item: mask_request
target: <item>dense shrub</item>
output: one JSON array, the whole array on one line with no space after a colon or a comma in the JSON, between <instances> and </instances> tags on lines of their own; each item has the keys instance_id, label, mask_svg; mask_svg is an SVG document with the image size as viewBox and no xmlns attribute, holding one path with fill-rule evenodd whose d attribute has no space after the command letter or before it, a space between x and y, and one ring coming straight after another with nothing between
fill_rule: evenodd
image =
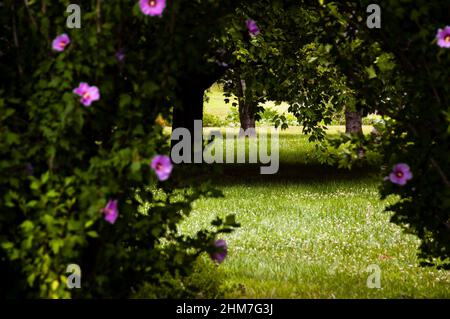
<instances>
[{"instance_id":1,"label":"dense shrub","mask_svg":"<svg viewBox=\"0 0 450 319\"><path fill-rule=\"evenodd\" d=\"M235 285L227 283L225 279L225 275L217 265L213 265L212 261L208 258L198 258L194 264L192 273L187 276L173 276L169 274L162 274L158 284L146 283L139 288L132 296L132 298L203 298L225 298L227 294L235 289Z\"/></svg>"},{"instance_id":2,"label":"dense shrub","mask_svg":"<svg viewBox=\"0 0 450 319\"><path fill-rule=\"evenodd\" d=\"M360 135L347 133L343 133L327 135L327 137L316 145L316 152L314 152L313 157L323 164L332 165L337 167L350 169L354 167L366 166L379 167L382 162L382 157L380 153L381 143L381 127L374 129L370 134L364 135Z\"/></svg>"},{"instance_id":3,"label":"dense shrub","mask_svg":"<svg viewBox=\"0 0 450 319\"><path fill-rule=\"evenodd\" d=\"M226 120L229 125L234 126L240 125L239 112L237 108L238 107L231 107L229 112L226 117Z\"/></svg>"},{"instance_id":4,"label":"dense shrub","mask_svg":"<svg viewBox=\"0 0 450 319\"><path fill-rule=\"evenodd\" d=\"M392 95L383 113L393 118L387 125L382 151L386 168L383 172L385 179L382 188L382 195L397 194L402 200L388 208L394 212L392 221L403 226L407 232L415 234L421 239L420 254L425 263L446 263L450 266L450 155L450 119L449 115L450 97L449 75L450 61L450 49L442 45L443 39L437 39L438 31L449 25L448 4L439 0L421 1L393 1L383 8L384 22L382 29L373 35L382 43L383 49L391 51L395 57L397 79L389 84L399 87L399 94ZM391 176L395 164L404 163L408 165L412 174L412 178L403 185L396 184Z\"/></svg>"},{"instance_id":5,"label":"dense shrub","mask_svg":"<svg viewBox=\"0 0 450 319\"><path fill-rule=\"evenodd\" d=\"M208 113L204 113L203 116L203 126L206 127L220 127L226 125L226 121L221 120L218 116Z\"/></svg>"},{"instance_id":6,"label":"dense shrub","mask_svg":"<svg viewBox=\"0 0 450 319\"><path fill-rule=\"evenodd\" d=\"M182 40L188 35L175 32L169 18L181 9L179 5L168 6L162 17L145 16L139 9L138 2L116 1L103 5L96 1L82 2L82 30L65 28L67 0L22 2L7 0L2 2L0 21L6 32L1 36L0 91L0 267L9 275L1 294L12 297L127 297L143 283L157 284L162 274L182 276L192 272L192 264L200 253L214 251L213 243L218 233L231 231L236 224L234 219L216 220L211 231L204 230L192 237L180 236L176 225L190 212L192 202L201 196L217 196L217 191L200 180L193 169L175 168L168 181L159 181L150 167L152 156L169 152L169 145L163 137L161 125L155 124L156 116L170 117L170 107L178 99L179 73L192 63L197 68L196 58L205 52L191 50ZM82 273L82 289L68 290L66 284L66 267L73 263L80 265ZM83 81L99 88L100 95L89 104L97 92L78 92L82 99L73 92ZM71 41L52 50L52 40L66 32ZM190 19L191 13L204 14L197 4L183 9L185 19ZM170 39L183 49L178 50L167 44ZM218 8L204 4L203 9L212 11ZM118 204L118 217L107 214L115 214L114 202ZM186 23L181 16L177 21L182 25ZM192 54L186 55L183 48Z\"/></svg>"},{"instance_id":7,"label":"dense shrub","mask_svg":"<svg viewBox=\"0 0 450 319\"><path fill-rule=\"evenodd\" d=\"M256 123L263 125L271 125L280 126L284 123L289 126L293 126L298 125L297 118L296 120L295 116L289 113L281 113L275 109L270 107L261 107L261 111L256 115ZM226 119L223 123L223 125L236 126L240 126L239 115L239 110L235 107L231 107Z\"/></svg>"}]
</instances>

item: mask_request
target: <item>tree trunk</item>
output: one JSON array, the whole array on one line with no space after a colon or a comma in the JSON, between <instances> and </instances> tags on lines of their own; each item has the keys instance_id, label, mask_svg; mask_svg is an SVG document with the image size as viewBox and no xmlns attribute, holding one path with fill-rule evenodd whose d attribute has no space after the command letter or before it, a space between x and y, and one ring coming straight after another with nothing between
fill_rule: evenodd
<instances>
[{"instance_id":1,"label":"tree trunk","mask_svg":"<svg viewBox=\"0 0 450 319\"><path fill-rule=\"evenodd\" d=\"M250 107L245 103L241 103L244 105L239 105L240 124L242 129L246 130L250 128L255 128L255 120L253 112L251 111L251 107Z\"/></svg>"},{"instance_id":2,"label":"tree trunk","mask_svg":"<svg viewBox=\"0 0 450 319\"><path fill-rule=\"evenodd\" d=\"M186 86L182 91L182 96L180 105L175 106L173 112L173 118L172 129L181 128L179 127L187 128L191 133L192 136L194 132L194 120L203 120L203 103L204 91L202 88L190 86Z\"/></svg>"},{"instance_id":3,"label":"tree trunk","mask_svg":"<svg viewBox=\"0 0 450 319\"><path fill-rule=\"evenodd\" d=\"M362 127L362 117L360 112L356 111L351 111L347 110L345 111L346 129L346 133L349 133L361 135L363 134Z\"/></svg>"},{"instance_id":4,"label":"tree trunk","mask_svg":"<svg viewBox=\"0 0 450 319\"><path fill-rule=\"evenodd\" d=\"M194 120L203 120L203 114L204 92L224 74L226 68L222 67L218 67L215 69L209 70L209 73L205 74L193 73L195 74L186 74L179 82L184 84L177 93L180 100L179 104L174 106L172 121L172 131L177 128L185 128L190 132L191 138L192 163L196 157L197 158L203 159L203 132L201 128L198 144L200 144L200 150L197 150L197 157L195 153L195 133ZM179 141L171 139L171 147L172 149Z\"/></svg>"},{"instance_id":5,"label":"tree trunk","mask_svg":"<svg viewBox=\"0 0 450 319\"><path fill-rule=\"evenodd\" d=\"M238 103L239 111L240 125L242 130L246 131L249 129L255 129L255 122L254 109L251 100L247 99L245 94L246 89L245 80L239 79L237 92L238 94ZM254 131L248 133L253 136Z\"/></svg>"},{"instance_id":6,"label":"tree trunk","mask_svg":"<svg viewBox=\"0 0 450 319\"><path fill-rule=\"evenodd\" d=\"M203 136L201 131L200 135L194 131L194 120L203 120L203 105L204 91L201 87L193 85L187 85L182 89L181 96L181 104L175 106L173 112L172 131L178 128L185 128L190 132L191 142L191 162L193 163L195 158L202 159ZM171 148L179 141L171 139ZM196 142L195 135L199 138ZM198 156L194 156L196 152Z\"/></svg>"}]
</instances>

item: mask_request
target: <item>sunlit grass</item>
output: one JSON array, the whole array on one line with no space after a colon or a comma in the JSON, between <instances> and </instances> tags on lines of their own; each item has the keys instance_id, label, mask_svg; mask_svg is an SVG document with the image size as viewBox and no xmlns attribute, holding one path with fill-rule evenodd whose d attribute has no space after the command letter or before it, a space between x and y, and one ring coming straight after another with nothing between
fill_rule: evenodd
<instances>
[{"instance_id":1,"label":"sunlit grass","mask_svg":"<svg viewBox=\"0 0 450 319\"><path fill-rule=\"evenodd\" d=\"M230 112L232 107L233 98L230 99L230 103L225 103L224 99L226 98L223 94L223 90L219 85L215 84L210 89L205 92L206 98L204 105L204 111L219 117L220 119L224 120ZM264 104L265 107L269 107L275 109L280 113L287 112L288 104L284 103L277 105L273 102L270 101Z\"/></svg>"},{"instance_id":2,"label":"sunlit grass","mask_svg":"<svg viewBox=\"0 0 450 319\"><path fill-rule=\"evenodd\" d=\"M181 226L182 233L193 233L204 227L217 215L224 216L233 212L242 226L234 233L223 236L229 244L229 255L218 270L225 286L234 288L226 292L226 297L253 298L450 298L450 276L448 271L419 267L416 254L419 241L413 236L404 234L399 227L389 222L390 213L383 212L386 202L380 201L377 189L379 178L376 173L368 169L361 169L350 172L321 166L309 159L308 154L314 151L314 145L307 142L307 138L299 133L299 129L292 128L280 135L280 172L275 175L260 175L253 165L225 165L223 174L215 177L216 184L224 193L224 198L210 198L196 201L192 215ZM381 289L369 289L366 284L369 274L365 269L373 263L381 268Z\"/></svg>"}]
</instances>

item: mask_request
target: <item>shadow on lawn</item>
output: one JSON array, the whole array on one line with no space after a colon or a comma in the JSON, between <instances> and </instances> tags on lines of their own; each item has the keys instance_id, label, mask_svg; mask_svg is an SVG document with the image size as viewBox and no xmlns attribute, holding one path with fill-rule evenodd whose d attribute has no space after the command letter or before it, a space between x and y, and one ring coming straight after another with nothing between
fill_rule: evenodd
<instances>
[{"instance_id":1,"label":"shadow on lawn","mask_svg":"<svg viewBox=\"0 0 450 319\"><path fill-rule=\"evenodd\" d=\"M339 169L334 167L317 164L291 163L280 163L280 167L278 173L270 175L264 175L260 174L260 170L261 164L216 164L213 173L215 184L225 185L236 184L273 184L280 183L284 184L289 183L326 183L338 181L352 181L366 179L377 179L377 169L373 167L355 167L350 170L346 169Z\"/></svg>"}]
</instances>

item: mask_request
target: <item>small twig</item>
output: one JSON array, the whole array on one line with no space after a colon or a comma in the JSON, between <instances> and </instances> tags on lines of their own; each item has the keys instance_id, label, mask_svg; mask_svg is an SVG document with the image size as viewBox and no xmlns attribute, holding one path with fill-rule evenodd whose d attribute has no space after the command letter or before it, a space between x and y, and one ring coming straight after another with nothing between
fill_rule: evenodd
<instances>
[{"instance_id":1,"label":"small twig","mask_svg":"<svg viewBox=\"0 0 450 319\"><path fill-rule=\"evenodd\" d=\"M96 13L97 11L97 33L100 33L101 31L101 0L97 0Z\"/></svg>"},{"instance_id":2,"label":"small twig","mask_svg":"<svg viewBox=\"0 0 450 319\"><path fill-rule=\"evenodd\" d=\"M433 157L430 157L429 159L432 165L438 172L442 180L446 186L450 188L450 181L446 175L445 173L437 162ZM409 127L413 133L417 136L419 135L416 129L410 124L409 123Z\"/></svg>"},{"instance_id":3,"label":"small twig","mask_svg":"<svg viewBox=\"0 0 450 319\"><path fill-rule=\"evenodd\" d=\"M441 177L441 178L446 186L450 188L450 182L449 180L442 169L439 165L432 156L430 159L430 161L433 166L438 172Z\"/></svg>"},{"instance_id":4,"label":"small twig","mask_svg":"<svg viewBox=\"0 0 450 319\"><path fill-rule=\"evenodd\" d=\"M17 55L19 52L19 48L20 46L17 34L16 18L16 14L15 5L13 1L12 7L13 13L12 17L13 27L13 37L15 46L18 52L17 51ZM19 61L17 61L17 65L20 77L21 76L23 75L23 71L22 66L21 66Z\"/></svg>"},{"instance_id":5,"label":"small twig","mask_svg":"<svg viewBox=\"0 0 450 319\"><path fill-rule=\"evenodd\" d=\"M174 37L174 32L176 21L176 17L175 10L176 9L172 8L170 20L170 27L169 25L171 37L171 42L173 45Z\"/></svg>"},{"instance_id":6,"label":"small twig","mask_svg":"<svg viewBox=\"0 0 450 319\"><path fill-rule=\"evenodd\" d=\"M431 84L431 87L434 95L438 103L441 104L441 100L437 91L434 85ZM431 79L431 74L427 64L425 63L427 62L423 62L423 64L425 68L430 79L429 83L433 83L433 81Z\"/></svg>"},{"instance_id":7,"label":"small twig","mask_svg":"<svg viewBox=\"0 0 450 319\"><path fill-rule=\"evenodd\" d=\"M27 0L24 0L25 7L28 15L32 23L36 28L37 30L37 25L36 21L32 15L30 11L29 6Z\"/></svg>"},{"instance_id":8,"label":"small twig","mask_svg":"<svg viewBox=\"0 0 450 319\"><path fill-rule=\"evenodd\" d=\"M100 34L101 30L101 0L97 0L96 5L96 11L97 15L96 24L96 28L97 36ZM100 53L99 46L99 42L97 38L96 47L97 45L96 56L96 60L97 64L99 60L99 51ZM95 79L97 82L98 80L98 72L96 72Z\"/></svg>"}]
</instances>

